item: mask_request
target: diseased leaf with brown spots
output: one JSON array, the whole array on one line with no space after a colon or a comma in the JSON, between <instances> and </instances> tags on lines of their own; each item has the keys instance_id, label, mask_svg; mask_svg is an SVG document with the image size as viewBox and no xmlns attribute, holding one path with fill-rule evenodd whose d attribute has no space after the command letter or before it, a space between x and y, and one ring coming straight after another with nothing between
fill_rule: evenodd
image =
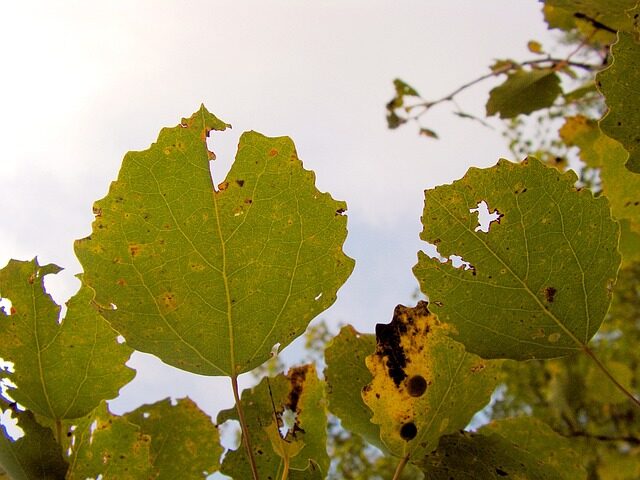
<instances>
[{"instance_id":1,"label":"diseased leaf with brown spots","mask_svg":"<svg viewBox=\"0 0 640 480\"><path fill-rule=\"evenodd\" d=\"M618 250L619 227L612 217L609 202L602 196L595 198L590 191L575 189L576 175L572 172L563 174L531 157L518 165L501 159L495 167L485 169L471 168L461 180L426 191L422 239L437 246L438 252L446 261L420 253L414 271L423 291L431 301L432 311L451 328L455 339L465 344L466 348L484 358L547 358L568 355L582 349L599 328L608 309L620 261ZM498 220L491 222L486 232L479 227L477 210L481 201L486 202L486 209L498 215ZM461 257L466 267L456 267L455 256Z\"/></svg>"},{"instance_id":2,"label":"diseased leaf with brown spots","mask_svg":"<svg viewBox=\"0 0 640 480\"><path fill-rule=\"evenodd\" d=\"M303 333L309 322L335 302L337 291L352 271L354 262L341 251L346 235L346 205L315 188L315 173L305 170L289 137L269 138L252 131L241 136L236 158L225 180L215 190L209 168L213 154L207 149L206 138L212 130L224 130L228 126L203 108L174 128L163 128L156 142L148 150L126 154L117 180L111 184L108 196L96 202L92 235L76 242L75 250L84 268L84 282L96 291L96 301L105 317L137 350L152 353L171 365L197 374L235 376L265 363L277 343L283 348Z\"/></svg>"},{"instance_id":3,"label":"diseased leaf with brown spots","mask_svg":"<svg viewBox=\"0 0 640 480\"><path fill-rule=\"evenodd\" d=\"M289 479L324 478L328 472L329 460L326 450L326 429L327 419L325 406L324 383L318 379L314 365L304 365L290 370L286 376L281 374L275 377L263 379L256 387L242 392L241 401L250 434L253 451L260 478L280 479L284 466L283 454L291 455ZM252 475L245 449L241 447L237 450L226 453L220 472L240 479L251 478ZM237 410L233 408L219 412L217 420L219 424L231 419L237 420ZM276 433L277 427L284 429ZM277 441L277 436L281 438L282 442ZM282 428L288 425L288 429Z\"/></svg>"},{"instance_id":4,"label":"diseased leaf with brown spots","mask_svg":"<svg viewBox=\"0 0 640 480\"><path fill-rule=\"evenodd\" d=\"M374 413L371 421L380 426L381 439L391 453L400 457L420 458L435 449L441 436L464 428L475 413L488 403L498 380L500 362L484 360L465 351L463 345L450 338L447 331L429 311L427 302L419 302L416 308L396 307L392 323L376 325L377 348L375 353L366 359L367 366L373 375L372 382L363 390L363 399Z\"/></svg>"}]
</instances>

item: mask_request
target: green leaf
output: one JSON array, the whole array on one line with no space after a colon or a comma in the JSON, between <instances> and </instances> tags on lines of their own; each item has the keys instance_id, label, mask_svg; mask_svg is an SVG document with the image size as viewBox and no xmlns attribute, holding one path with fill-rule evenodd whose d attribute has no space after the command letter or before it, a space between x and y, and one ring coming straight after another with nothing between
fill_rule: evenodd
<instances>
[{"instance_id":1,"label":"green leaf","mask_svg":"<svg viewBox=\"0 0 640 480\"><path fill-rule=\"evenodd\" d=\"M501 159L496 166L486 169L471 168L462 179L426 192L421 238L437 247L440 255L447 261L431 258L421 251L414 272L436 315L449 326L467 349L485 358L547 358L567 355L581 349L597 331L608 309L620 259L617 249L619 233L617 223L612 219L608 202L604 197L594 198L590 191L574 189L575 174L571 172L563 174L531 157L518 165ZM498 213L498 220L490 223L488 233L479 229L477 212L481 201L485 201L489 212ZM455 254L468 264L463 268L456 268L453 262Z\"/></svg>"},{"instance_id":2,"label":"green leaf","mask_svg":"<svg viewBox=\"0 0 640 480\"><path fill-rule=\"evenodd\" d=\"M508 75L505 82L491 90L489 94L489 99L486 105L486 112L488 116L499 114L500 118L513 118L520 114L528 114L538 110L550 107L562 92L559 78L553 69L546 69L526 70L520 69Z\"/></svg>"},{"instance_id":3,"label":"green leaf","mask_svg":"<svg viewBox=\"0 0 640 480\"><path fill-rule=\"evenodd\" d=\"M311 364L291 369L286 376L282 374L272 378L265 378L255 387L242 393L241 401L251 437L253 452L260 478L281 478L284 465L282 455L285 450L296 455L291 458L289 479L304 479L314 477L324 478L328 471L329 461L326 451L326 426L327 422L324 393L324 383L317 378L315 367ZM226 453L221 469L222 473L238 478L251 478L251 472L245 449L242 445L239 449ZM295 444L288 450L275 441L277 432L268 430L286 426L287 420L292 421L284 437L280 436L284 443ZM237 412L235 408L219 412L217 420L218 425L230 419L237 420Z\"/></svg>"},{"instance_id":4,"label":"green leaf","mask_svg":"<svg viewBox=\"0 0 640 480\"><path fill-rule=\"evenodd\" d=\"M140 428L141 433L151 438L150 452L151 462L156 473L153 478L157 480L192 479L201 479L218 470L222 447L219 442L218 430L209 417L189 398L179 399L174 406L169 398L150 405L144 405L124 417Z\"/></svg>"},{"instance_id":5,"label":"green leaf","mask_svg":"<svg viewBox=\"0 0 640 480\"><path fill-rule=\"evenodd\" d=\"M94 409L102 400L116 397L120 388L132 379L136 373L124 365L132 351L127 345L117 343L117 335L104 319L100 317L91 304L93 292L85 286L68 302L68 311L62 323L58 324L60 308L45 291L43 281L46 275L59 272L60 268L52 264L40 266L35 259L31 261L11 260L4 269L0 270L0 297L7 298L13 303L9 315L0 313L0 357L15 363L15 373L10 374L0 369L0 376L11 380L18 388L11 391L11 397L35 413L57 420L81 417Z\"/></svg>"},{"instance_id":6,"label":"green leaf","mask_svg":"<svg viewBox=\"0 0 640 480\"><path fill-rule=\"evenodd\" d=\"M51 430L38 424L30 411L21 411L12 406L12 414L18 421L18 425L24 432L24 436L14 441L10 438L4 425L0 425L0 478L11 478L11 480L64 480L68 466L62 457L60 449L54 438ZM0 397L0 410L10 406Z\"/></svg>"},{"instance_id":7,"label":"green leaf","mask_svg":"<svg viewBox=\"0 0 640 480\"><path fill-rule=\"evenodd\" d=\"M343 427L349 431L360 435L368 442L383 450L385 449L380 440L380 427L370 422L372 412L362 399L362 389L371 382L372 376L365 363L365 358L375 351L376 345L375 336L371 334L361 334L352 327L348 325L343 327L338 335L330 342L325 351L325 360L327 365L324 374L327 385L328 410L339 418Z\"/></svg>"},{"instance_id":8,"label":"green leaf","mask_svg":"<svg viewBox=\"0 0 640 480\"><path fill-rule=\"evenodd\" d=\"M127 418L112 415L104 403L93 412L74 423L74 428L69 430L69 446L71 453L68 460L70 467L66 480L84 480L88 478L97 478L100 474L104 480L135 480L153 478L150 457L150 437L141 432L139 427L129 422Z\"/></svg>"},{"instance_id":9,"label":"green leaf","mask_svg":"<svg viewBox=\"0 0 640 480\"><path fill-rule=\"evenodd\" d=\"M579 457L571 450L569 441L557 434L545 424L532 418L516 418L494 423L481 429L479 433L460 432L442 438L437 450L424 459L423 470L428 480L489 480L509 478L533 480L573 480L586 479L586 473L581 467Z\"/></svg>"},{"instance_id":10,"label":"green leaf","mask_svg":"<svg viewBox=\"0 0 640 480\"><path fill-rule=\"evenodd\" d=\"M215 191L209 171L209 161L214 155L207 150L206 138L211 130L224 130L227 126L203 108L176 127L162 129L157 142L145 151L126 154L117 181L113 182L107 196L95 204L96 218L91 236L76 242L76 252L86 272L83 280L96 290L96 300L108 321L138 350L153 353L171 365L199 374L236 376L265 362L278 342L282 349L303 332L310 320L334 303L337 290L353 270L354 262L341 251L346 234L346 205L315 189L315 174L303 168L290 138L268 138L254 132L242 134L237 157L225 181Z\"/></svg>"},{"instance_id":11,"label":"green leaf","mask_svg":"<svg viewBox=\"0 0 640 480\"><path fill-rule=\"evenodd\" d=\"M374 413L371 421L380 426L381 439L391 453L400 457L420 458L435 449L441 436L464 428L475 413L487 404L498 380L500 362L487 361L465 351L463 346L449 337L445 328L439 325L435 316L428 311L427 302L419 302L415 309L397 305L391 323L376 325L377 351L365 360L373 376L371 383L364 388L363 395L364 401Z\"/></svg>"},{"instance_id":12,"label":"green leaf","mask_svg":"<svg viewBox=\"0 0 640 480\"><path fill-rule=\"evenodd\" d=\"M640 83L640 71L637 67L640 63L640 45L635 42L632 34L620 33L618 41L612 48L613 62L608 68L599 73L596 78L598 87L605 97L606 102L609 109L600 122L600 126L603 132L612 138L619 141L629 153L627 168L633 172L640 173L640 93L637 88Z\"/></svg>"},{"instance_id":13,"label":"green leaf","mask_svg":"<svg viewBox=\"0 0 640 480\"><path fill-rule=\"evenodd\" d=\"M590 35L594 29L621 31L633 31L633 21L626 12L637 4L637 0L546 0L545 4L551 7L559 9L567 13L565 14L585 23L581 30Z\"/></svg>"}]
</instances>

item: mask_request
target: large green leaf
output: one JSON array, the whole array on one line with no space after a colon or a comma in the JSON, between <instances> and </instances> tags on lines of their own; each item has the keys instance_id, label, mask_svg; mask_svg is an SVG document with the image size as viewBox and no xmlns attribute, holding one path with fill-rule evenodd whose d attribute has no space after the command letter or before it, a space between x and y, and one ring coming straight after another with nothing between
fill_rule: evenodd
<instances>
[{"instance_id":1,"label":"large green leaf","mask_svg":"<svg viewBox=\"0 0 640 480\"><path fill-rule=\"evenodd\" d=\"M414 272L440 320L449 324L457 339L465 344L467 349L485 358L546 358L566 355L582 348L597 331L607 311L620 260L617 250L619 232L617 223L612 220L608 202L604 197L594 198L590 191L574 189L575 173L562 174L532 158L518 164L502 160L490 169L471 168L461 180L426 192L422 239L437 246L439 252L447 261L429 257L421 251ZM490 211L499 212L499 220L491 222L488 233L479 229L477 209L480 201L485 201ZM457 255L469 264L457 269L451 257Z\"/></svg>"},{"instance_id":2,"label":"large green leaf","mask_svg":"<svg viewBox=\"0 0 640 480\"><path fill-rule=\"evenodd\" d=\"M62 457L60 449L51 430L38 424L30 411L21 411L12 406L12 414L18 421L18 425L24 432L24 436L14 441L9 436L5 427L0 424L0 478L9 478L13 480L64 480L68 466ZM8 406L0 396L0 412ZM3 471L7 473L10 477L3 477Z\"/></svg>"},{"instance_id":3,"label":"large green leaf","mask_svg":"<svg viewBox=\"0 0 640 480\"><path fill-rule=\"evenodd\" d=\"M440 437L465 427L475 413L487 404L498 380L500 362L484 360L464 350L463 345L451 339L432 313L428 311L427 302L419 302L415 309L397 305L391 323L376 325L377 351L366 359L367 366L373 375L371 383L364 388L363 400L373 412L372 422L379 425L381 439L389 451L397 456L419 459L436 448Z\"/></svg>"},{"instance_id":4,"label":"large green leaf","mask_svg":"<svg viewBox=\"0 0 640 480\"><path fill-rule=\"evenodd\" d=\"M222 450L217 429L208 416L198 408L196 404L188 398L179 399L174 406L169 398L151 405L144 405L125 416L133 424L140 426L141 432L151 437L150 454L155 474L153 478L157 480L192 479L201 479L218 470Z\"/></svg>"},{"instance_id":5,"label":"large green leaf","mask_svg":"<svg viewBox=\"0 0 640 480\"><path fill-rule=\"evenodd\" d=\"M385 449L380 440L380 428L370 421L372 412L362 399L362 389L371 382L372 376L365 363L365 358L375 351L376 345L375 336L371 334L360 334L349 324L341 329L340 333L330 342L325 351L325 359L327 366L324 373L327 389L328 406L330 411L340 419L343 427L351 432L362 436L365 440L379 448Z\"/></svg>"},{"instance_id":6,"label":"large green leaf","mask_svg":"<svg viewBox=\"0 0 640 480\"><path fill-rule=\"evenodd\" d=\"M203 108L176 127L162 129L157 142L145 151L126 154L117 181L112 183L108 195L93 206L96 214L92 235L76 243L76 252L86 272L83 280L96 290L96 302L102 306L102 313L135 349L155 354L167 363L192 372L209 375L237 375L266 362L275 344L284 347L303 332L310 320L334 303L337 290L351 273L354 262L341 251L346 234L345 204L314 188L315 174L304 169L289 138L268 138L254 132L242 134L237 157L225 181L214 190L208 164L213 155L204 141L211 130L223 130L227 126Z\"/></svg>"},{"instance_id":7,"label":"large green leaf","mask_svg":"<svg viewBox=\"0 0 640 480\"><path fill-rule=\"evenodd\" d=\"M597 75L597 84L604 96L609 109L600 122L600 126L604 133L620 142L629 153L627 168L636 173L640 173L640 45L635 40L631 33L619 33L618 42L612 47L613 61L611 65Z\"/></svg>"},{"instance_id":8,"label":"large green leaf","mask_svg":"<svg viewBox=\"0 0 640 480\"><path fill-rule=\"evenodd\" d=\"M489 99L486 105L486 112L488 116L499 114L500 118L513 118L520 114L528 114L540 109L550 107L561 93L560 80L553 69L541 69L529 70L519 69L513 73L509 74L505 82L490 91Z\"/></svg>"},{"instance_id":9,"label":"large green leaf","mask_svg":"<svg viewBox=\"0 0 640 480\"><path fill-rule=\"evenodd\" d=\"M581 467L579 457L571 450L569 441L557 434L545 424L532 418L516 418L493 423L481 429L478 434L462 432L443 437L436 451L424 458L423 469L428 480L501 480L505 478L536 480L578 480L586 478L586 473Z\"/></svg>"},{"instance_id":10,"label":"large green leaf","mask_svg":"<svg viewBox=\"0 0 640 480\"><path fill-rule=\"evenodd\" d=\"M91 304L93 292L84 286L68 303L67 313L62 323L58 324L60 308L45 291L43 283L45 275L57 273L61 268L51 264L41 267L35 259L31 261L11 260L4 269L0 270L0 297L7 298L13 303L8 316L0 312L0 357L15 363L15 373L10 374L0 369L0 377L7 377L19 387L11 392L11 397L35 413L57 420L81 417L94 409L102 400L116 397L120 388L134 377L134 371L124 366L132 351L127 345L117 343L117 335L104 319L100 317Z\"/></svg>"},{"instance_id":11,"label":"large green leaf","mask_svg":"<svg viewBox=\"0 0 640 480\"><path fill-rule=\"evenodd\" d=\"M324 478L328 471L329 461L326 450L326 426L327 422L324 393L324 383L319 380L312 364L291 369L286 376L282 374L272 378L265 378L255 387L242 393L241 401L251 437L252 448L260 478L280 479L284 468L284 454L290 455L290 479ZM226 453L221 469L222 473L241 479L252 477L245 449L241 448ZM237 420L237 409L229 409L220 412L217 420L219 425L228 420ZM289 420L287 433L282 436L283 431Z\"/></svg>"},{"instance_id":12,"label":"large green leaf","mask_svg":"<svg viewBox=\"0 0 640 480\"><path fill-rule=\"evenodd\" d=\"M129 422L126 417L114 416L108 410L105 403L90 414L75 422L73 428L69 428L67 436L68 440L65 445L68 449L69 470L67 474L67 480L84 480L88 478L97 478L101 475L103 480L136 480L154 478L155 473L152 468L150 454L150 437L144 434L139 427Z\"/></svg>"}]
</instances>

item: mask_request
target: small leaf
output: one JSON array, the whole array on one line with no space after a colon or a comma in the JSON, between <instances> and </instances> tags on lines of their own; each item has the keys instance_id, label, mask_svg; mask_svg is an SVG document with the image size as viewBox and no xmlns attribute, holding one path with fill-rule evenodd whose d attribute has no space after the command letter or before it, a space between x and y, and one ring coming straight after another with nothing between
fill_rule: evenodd
<instances>
[{"instance_id":1,"label":"small leaf","mask_svg":"<svg viewBox=\"0 0 640 480\"><path fill-rule=\"evenodd\" d=\"M620 33L618 41L612 48L613 62L608 68L599 73L596 78L598 87L605 97L606 102L609 109L600 122L600 126L603 132L612 138L619 141L630 154L626 167L633 172L640 173L640 97L638 93L638 86L640 82L640 71L637 67L640 63L640 47L635 41L632 34Z\"/></svg>"},{"instance_id":2,"label":"small leaf","mask_svg":"<svg viewBox=\"0 0 640 480\"><path fill-rule=\"evenodd\" d=\"M66 480L84 480L88 478L96 478L101 474L103 479L134 480L152 478L152 473L150 455L150 437L142 433L138 427L130 423L126 418L112 415L104 403L89 415L74 422L74 430L69 429L69 448L71 452L69 459L70 468Z\"/></svg>"},{"instance_id":3,"label":"small leaf","mask_svg":"<svg viewBox=\"0 0 640 480\"><path fill-rule=\"evenodd\" d=\"M424 458L423 469L428 480L495 480L509 478L536 480L575 480L586 479L586 473L580 465L580 458L571 450L569 441L557 434L545 424L532 418L516 418L493 423L476 433L462 432L443 437L436 451Z\"/></svg>"},{"instance_id":4,"label":"small leaf","mask_svg":"<svg viewBox=\"0 0 640 480\"><path fill-rule=\"evenodd\" d=\"M365 363L365 357L373 353L376 347L375 335L369 334L358 333L352 326L348 325L341 329L340 333L330 342L325 351L325 360L327 365L324 374L327 385L327 395L329 410L340 419L343 427L351 432L361 435L365 440L379 448L385 449L380 440L380 428L370 421L372 413L362 398L362 389L371 382L372 376Z\"/></svg>"},{"instance_id":5,"label":"small leaf","mask_svg":"<svg viewBox=\"0 0 640 480\"><path fill-rule=\"evenodd\" d=\"M100 317L91 304L93 292L85 286L68 302L68 312L60 325L57 321L61 309L44 290L44 276L59 272L60 268L54 265L39 266L35 259L28 262L12 260L0 272L0 296L12 300L12 315L0 314L0 357L15 363L15 373L10 374L0 369L0 377L8 378L19 387L11 392L11 397L35 413L57 420L81 417L92 411L102 400L115 398L120 388L131 380L135 373L125 365L133 349L117 342L117 335L105 320Z\"/></svg>"},{"instance_id":6,"label":"small leaf","mask_svg":"<svg viewBox=\"0 0 640 480\"><path fill-rule=\"evenodd\" d=\"M0 425L0 478L9 478L2 475L3 471L10 476L11 480L33 480L37 479L50 480L64 480L68 466L62 457L60 449L51 430L38 424L30 411L21 411L8 403L0 396L0 412L9 406L12 410L12 414L18 421L18 425L24 432L24 436L14 441L10 438L4 425Z\"/></svg>"},{"instance_id":7,"label":"small leaf","mask_svg":"<svg viewBox=\"0 0 640 480\"><path fill-rule=\"evenodd\" d=\"M545 53L542 46L540 42L532 40L527 43L527 47L530 52L537 54L543 54Z\"/></svg>"},{"instance_id":8,"label":"small leaf","mask_svg":"<svg viewBox=\"0 0 640 480\"><path fill-rule=\"evenodd\" d=\"M438 139L438 136L435 131L424 127L419 129L419 135L424 136L430 138Z\"/></svg>"},{"instance_id":9,"label":"small leaf","mask_svg":"<svg viewBox=\"0 0 640 480\"><path fill-rule=\"evenodd\" d=\"M274 345L278 343L282 349L303 332L310 321L335 302L337 291L350 274L355 263L341 251L346 235L346 204L316 189L314 173L304 169L289 137L267 138L255 132L242 134L236 158L224 182L215 191L209 169L213 153L207 150L206 138L212 130L224 130L227 126L203 107L175 128L163 128L156 143L144 152L129 152L125 157L117 181L112 183L108 195L95 204L96 218L91 236L76 242L76 252L85 270L84 281L96 291L96 301L106 319L138 350L155 354L168 364L198 374L234 376L252 369L269 359Z\"/></svg>"},{"instance_id":10,"label":"small leaf","mask_svg":"<svg viewBox=\"0 0 640 480\"><path fill-rule=\"evenodd\" d=\"M241 400L251 438L253 452L260 478L281 478L284 462L281 455L295 453L290 462L289 479L304 479L328 474L329 460L326 451L326 416L323 381L318 380L314 365L306 365L290 369L288 374L264 379L255 387L242 393ZM245 449L242 445L238 450L227 452L220 471L235 478L251 478L251 472ZM293 444L289 450L273 440L276 432L268 432L265 427L275 427L276 423L280 427L283 441ZM237 410L234 408L220 412L217 419L218 424L231 419L237 420ZM287 429L285 420L287 416L294 421Z\"/></svg>"},{"instance_id":11,"label":"small leaf","mask_svg":"<svg viewBox=\"0 0 640 480\"><path fill-rule=\"evenodd\" d=\"M393 82L396 91L397 97L410 96L414 96L418 97L419 93L412 87L402 80L396 78Z\"/></svg>"},{"instance_id":12,"label":"small leaf","mask_svg":"<svg viewBox=\"0 0 640 480\"><path fill-rule=\"evenodd\" d=\"M140 432L151 437L150 455L155 475L152 477L156 480L193 479L204 478L218 470L222 448L219 442L218 430L209 417L189 398L177 399L174 406L169 398L151 405L144 405L124 417L132 423L140 427Z\"/></svg>"},{"instance_id":13,"label":"small leaf","mask_svg":"<svg viewBox=\"0 0 640 480\"><path fill-rule=\"evenodd\" d=\"M426 192L422 239L436 246L444 262L420 252L414 271L423 291L431 301L431 309L456 334L454 338L464 343L468 350L486 358L547 358L568 355L582 348L597 331L608 309L620 259L617 249L619 234L617 223L611 218L609 203L604 197L595 198L587 189L575 190L576 176L571 172L563 174L531 157L519 165L501 159L496 166L486 169L471 168L462 179ZM477 211L482 200L497 218L488 225L488 233L480 229ZM468 265L463 268L454 266L455 255Z\"/></svg>"},{"instance_id":14,"label":"small leaf","mask_svg":"<svg viewBox=\"0 0 640 480\"><path fill-rule=\"evenodd\" d=\"M463 345L449 338L445 328L439 325L435 316L429 312L426 302L419 302L415 309L397 305L391 323L376 325L377 351L365 360L373 376L372 382L363 389L363 400L374 413L370 421L380 426L381 438L389 451L396 456L420 458L435 449L441 436L464 428L476 412L488 403L492 392L497 383L500 362L487 361L465 351Z\"/></svg>"},{"instance_id":15,"label":"small leaf","mask_svg":"<svg viewBox=\"0 0 640 480\"><path fill-rule=\"evenodd\" d=\"M491 90L489 99L486 105L486 111L488 116L499 114L501 118L513 118L520 114L528 114L534 111L550 107L562 92L560 80L553 69L525 70L521 69L509 74L505 82Z\"/></svg>"}]
</instances>

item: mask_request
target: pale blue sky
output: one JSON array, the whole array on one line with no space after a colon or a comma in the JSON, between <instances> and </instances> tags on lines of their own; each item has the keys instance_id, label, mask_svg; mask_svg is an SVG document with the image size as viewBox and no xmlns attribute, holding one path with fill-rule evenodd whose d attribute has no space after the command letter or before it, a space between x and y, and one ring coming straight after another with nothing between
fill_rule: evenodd
<instances>
[{"instance_id":1,"label":"pale blue sky","mask_svg":"<svg viewBox=\"0 0 640 480\"><path fill-rule=\"evenodd\" d=\"M0 81L0 166L2 226L0 230L0 266L10 258L29 259L38 254L41 263L54 262L68 269L47 285L60 302L78 286L72 276L80 270L72 249L73 240L90 234L93 201L104 196L125 151L146 149L163 126L172 126L204 104L234 129L213 137L212 144L219 158L213 165L215 180L221 181L242 131L255 130L270 136L291 135L306 167L316 171L319 188L348 203L349 229L346 252L357 261L355 272L339 294L338 302L322 316L332 324L351 323L363 331L372 331L376 323L389 321L395 304L409 302L417 284L410 271L416 260L424 189L460 178L469 166L489 166L508 153L500 133L449 115L446 105L433 112L430 123L442 137L437 141L421 138L411 126L393 132L386 129L384 104L393 96L392 80L399 75L427 97L437 98L483 73L495 58L529 58L527 40L549 40L536 0L436 1L168 1L23 1L4 4L0 23L0 56L3 65ZM119 412L172 395L190 395L210 414L233 405L228 380L190 375L163 365L149 355L137 355L132 362L139 374L112 406ZM464 109L481 115L491 81L459 96Z\"/></svg>"}]
</instances>

